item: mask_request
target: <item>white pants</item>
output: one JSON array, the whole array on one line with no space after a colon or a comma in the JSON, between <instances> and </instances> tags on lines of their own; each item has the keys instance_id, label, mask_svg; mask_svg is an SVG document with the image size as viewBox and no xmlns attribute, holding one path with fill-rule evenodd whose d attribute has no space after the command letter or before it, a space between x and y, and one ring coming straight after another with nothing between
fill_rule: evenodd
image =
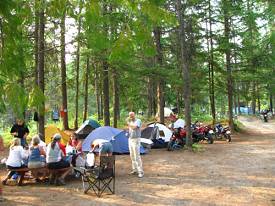
<instances>
[{"instance_id":1,"label":"white pants","mask_svg":"<svg viewBox=\"0 0 275 206\"><path fill-rule=\"evenodd\" d=\"M129 138L129 146L130 156L132 163L132 170L135 171L139 173L143 173L142 163L140 153L140 138Z\"/></svg>"}]
</instances>

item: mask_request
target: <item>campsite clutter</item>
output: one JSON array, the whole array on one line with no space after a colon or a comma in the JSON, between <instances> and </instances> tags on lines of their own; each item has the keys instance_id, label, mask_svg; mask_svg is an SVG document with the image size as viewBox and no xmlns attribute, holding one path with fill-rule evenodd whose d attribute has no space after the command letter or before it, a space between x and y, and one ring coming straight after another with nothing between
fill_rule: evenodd
<instances>
[{"instance_id":1,"label":"campsite clutter","mask_svg":"<svg viewBox=\"0 0 275 206\"><path fill-rule=\"evenodd\" d=\"M111 151L114 155L129 154L129 131L115 128L108 126L102 126L96 121L91 119L85 121L78 130L75 131L71 136L54 125L48 125L45 129L45 142L41 141L41 136L35 135L37 146L33 147L33 141L30 148L37 148L37 153L35 149L29 150L27 145L24 149L20 144L20 139L15 138L10 150L10 154L6 163L9 171L7 178L1 182L5 185L22 185L24 180L28 178L33 177L36 182L46 182L57 185L64 185L66 176L70 173L73 177L82 179L84 192L87 193L92 187L95 192L101 189L94 184L99 179L106 185L105 189L109 188L110 192L114 193L115 170L115 157L109 160L105 158L105 165L111 163L112 167L110 170L106 170L106 175L104 169L100 168L102 158L98 156L99 148L92 150L91 145L98 140L105 142L111 147ZM170 151L183 148L186 142L186 137L185 124L184 120L179 118L170 110L166 109L165 117L171 123L168 127L164 124L153 122L149 124L141 130L141 137L140 154L147 154L150 149L161 148L166 148ZM215 135L215 130L209 126L204 126L198 122L191 125L193 142L199 142L205 140L212 145ZM35 161L41 161L49 164L40 164L47 166L27 168L29 160L34 161L33 165L37 165ZM15 150L22 154L19 159L14 158L15 154L12 154ZM109 187L107 182L113 183L113 189ZM19 161L19 164L13 164L15 161ZM9 166L8 162L14 162ZM99 197L102 192L97 193Z\"/></svg>"}]
</instances>

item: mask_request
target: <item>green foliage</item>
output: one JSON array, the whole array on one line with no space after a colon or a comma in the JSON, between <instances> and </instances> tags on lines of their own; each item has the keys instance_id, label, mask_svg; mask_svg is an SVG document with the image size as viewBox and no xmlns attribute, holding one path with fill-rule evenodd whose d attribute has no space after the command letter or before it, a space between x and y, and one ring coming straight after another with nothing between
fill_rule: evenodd
<instances>
[{"instance_id":1,"label":"green foliage","mask_svg":"<svg viewBox=\"0 0 275 206\"><path fill-rule=\"evenodd\" d=\"M82 21L81 35L73 38L80 43L80 84L79 113L82 113L84 101L84 91L83 86L87 57L90 57L89 90L89 115L96 114L95 81L99 84L97 89L102 93L102 83L103 63L107 62L109 67L110 93L114 93L113 82L113 71L118 75L121 118L118 125L123 128L124 120L129 110L146 112L148 108L148 87L150 79L152 90L154 108L157 102L156 93L157 80L161 78L165 82L164 89L165 103L167 107L179 105L184 111L183 88L183 76L180 70L181 58L179 50L178 24L175 9L175 1L159 0L141 0L133 1L129 0L87 1L65 0L48 0L43 4L39 1L0 0L1 35L0 43L0 113L11 110L17 115L21 116L26 108L37 108L43 113L42 102L46 104L46 117L54 105L61 106L61 84L59 58L60 60L60 48L56 43L59 32L59 21L64 14L77 26L80 17ZM257 92L256 96L260 99L262 107L268 107L270 94L275 94L275 75L274 71L275 55L274 9L271 1L263 2L257 0L241 1L211 1L210 18L208 12L208 1L202 0L183 1L185 8L184 13L186 45L191 72L192 88L192 119L211 123L209 112L209 59L210 53L207 47L207 40L210 36L205 25L211 18L212 26L214 78L214 85L217 116L221 119L225 117L228 111L227 94L227 83L224 52L230 49L234 84L234 96L239 99L242 104L250 105L255 97L252 93L253 84L257 84ZM35 11L41 7L45 7L46 24L45 59L45 78L46 82L45 95L34 84L34 39ZM68 105L70 124L73 126L75 94L75 61L67 62ZM163 65L159 66L156 62L156 45L152 30L159 26L161 30L161 45ZM230 24L229 37L224 36L224 14L228 16ZM66 32L70 35L72 31L67 28ZM76 58L71 52L71 58ZM109 102L113 102L112 95ZM79 122L83 121L80 116ZM113 108L111 104L111 113Z\"/></svg>"},{"instance_id":2,"label":"green foliage","mask_svg":"<svg viewBox=\"0 0 275 206\"><path fill-rule=\"evenodd\" d=\"M28 96L25 91L20 85L16 84L12 83L14 84L7 84L5 90L6 97L8 104L12 107L13 111L18 117L22 118L25 110L27 108L28 100Z\"/></svg>"},{"instance_id":3,"label":"green foliage","mask_svg":"<svg viewBox=\"0 0 275 206\"><path fill-rule=\"evenodd\" d=\"M39 112L43 114L44 112L44 108L42 107L44 102L45 102L45 97L43 93L39 87L35 85L33 88L33 89L29 95L29 108L37 108Z\"/></svg>"}]
</instances>

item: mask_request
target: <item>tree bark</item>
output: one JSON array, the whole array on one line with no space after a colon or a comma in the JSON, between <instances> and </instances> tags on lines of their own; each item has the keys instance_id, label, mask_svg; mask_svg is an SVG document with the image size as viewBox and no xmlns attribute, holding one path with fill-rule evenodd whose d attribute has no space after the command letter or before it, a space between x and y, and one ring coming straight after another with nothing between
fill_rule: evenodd
<instances>
[{"instance_id":1,"label":"tree bark","mask_svg":"<svg viewBox=\"0 0 275 206\"><path fill-rule=\"evenodd\" d=\"M153 113L153 91L152 78L150 77L149 76L148 81L147 85L148 85L147 90L148 102L147 100L148 104L148 111L147 116L148 118L152 117Z\"/></svg>"},{"instance_id":2,"label":"tree bark","mask_svg":"<svg viewBox=\"0 0 275 206\"><path fill-rule=\"evenodd\" d=\"M100 118L98 119L103 120L104 116L104 97L103 99L104 95L102 86L101 84L100 95L100 111L99 109L100 115L99 114Z\"/></svg>"},{"instance_id":3,"label":"tree bark","mask_svg":"<svg viewBox=\"0 0 275 206\"><path fill-rule=\"evenodd\" d=\"M190 73L190 69L188 64L187 55L187 50L186 52L187 45L185 35L186 34L185 27L185 23L183 15L185 11L185 4L183 7L181 0L177 0L176 7L177 16L179 24L179 30L180 50L180 54L181 52L180 59L181 60L180 64L182 71L184 83L184 103L185 107L184 110L186 126L186 133L187 131L186 140L186 144L189 148L190 147L192 146L191 127L191 88Z\"/></svg>"},{"instance_id":4,"label":"tree bark","mask_svg":"<svg viewBox=\"0 0 275 206\"><path fill-rule=\"evenodd\" d=\"M0 56L3 57L4 51L4 32L2 18L0 18L0 30L1 34L0 38L1 42L1 55Z\"/></svg>"},{"instance_id":5,"label":"tree bark","mask_svg":"<svg viewBox=\"0 0 275 206\"><path fill-rule=\"evenodd\" d=\"M97 65L95 65L94 68L95 68L94 79L95 90L96 100L97 110L97 114L98 120L101 120L102 119L101 106L101 98L102 94L100 84L100 77Z\"/></svg>"},{"instance_id":6,"label":"tree bark","mask_svg":"<svg viewBox=\"0 0 275 206\"><path fill-rule=\"evenodd\" d=\"M181 92L179 91L177 91L177 110L179 115L181 111L180 105L181 99Z\"/></svg>"},{"instance_id":7,"label":"tree bark","mask_svg":"<svg viewBox=\"0 0 275 206\"><path fill-rule=\"evenodd\" d=\"M160 123L164 123L164 104L165 106L164 97L164 82L162 77L159 77L157 85L157 95L158 111ZM156 60L157 64L162 71L163 62L163 58L161 40L161 29L160 27L156 27L154 30L154 35L156 47L157 53Z\"/></svg>"},{"instance_id":8,"label":"tree bark","mask_svg":"<svg viewBox=\"0 0 275 206\"><path fill-rule=\"evenodd\" d=\"M273 114L273 97L271 93L270 96L270 110Z\"/></svg>"},{"instance_id":9,"label":"tree bark","mask_svg":"<svg viewBox=\"0 0 275 206\"><path fill-rule=\"evenodd\" d=\"M45 42L44 37L45 29L45 25L44 6L44 0L42 0L41 3L41 5L39 9L39 19L39 30L38 49L38 85L44 95L45 86L44 81L44 55L45 55L44 51L45 45L44 47ZM45 102L42 102L41 107L38 111L38 131L41 136L42 141L45 141L45 128L44 130L45 124L44 114L45 110Z\"/></svg>"},{"instance_id":10,"label":"tree bark","mask_svg":"<svg viewBox=\"0 0 275 206\"><path fill-rule=\"evenodd\" d=\"M86 64L85 78L84 93L84 105L83 118L83 122L87 119L88 109L88 92L89 76L90 68L89 57L87 57Z\"/></svg>"},{"instance_id":11,"label":"tree bark","mask_svg":"<svg viewBox=\"0 0 275 206\"><path fill-rule=\"evenodd\" d=\"M69 128L68 121L68 117L67 98L67 93L66 74L66 68L65 49L65 29L66 11L64 10L61 18L61 22L60 26L61 30L61 78L62 84L61 82L62 88L62 102L64 114L63 121L63 126L65 130L68 130Z\"/></svg>"},{"instance_id":12,"label":"tree bark","mask_svg":"<svg viewBox=\"0 0 275 206\"><path fill-rule=\"evenodd\" d=\"M35 46L34 50L35 54L35 64L34 68L35 78L35 82L37 86L38 84L38 53L39 47L38 49L39 42L38 44L39 38L39 11L37 7L38 7L37 2L39 0L35 0L35 29L34 33L35 41Z\"/></svg>"},{"instance_id":13,"label":"tree bark","mask_svg":"<svg viewBox=\"0 0 275 206\"><path fill-rule=\"evenodd\" d=\"M215 98L214 79L214 66L213 43L212 25L211 6L211 1L209 0L208 3L208 9L209 27L209 32L208 29L208 23L206 19L206 29L207 37L208 55L208 64L209 88L209 94L211 113L212 117L212 121L213 125L215 124L216 120Z\"/></svg>"},{"instance_id":14,"label":"tree bark","mask_svg":"<svg viewBox=\"0 0 275 206\"><path fill-rule=\"evenodd\" d=\"M251 104L252 108L252 112L255 116L256 112L256 85L254 81L252 83L252 106Z\"/></svg>"},{"instance_id":15,"label":"tree bark","mask_svg":"<svg viewBox=\"0 0 275 206\"><path fill-rule=\"evenodd\" d=\"M78 103L79 95L79 79L80 61L80 40L81 24L81 16L82 4L80 0L79 8L78 25L77 45L76 58L76 86L75 103L75 113L74 128L77 129L78 127L78 119L79 101Z\"/></svg>"},{"instance_id":16,"label":"tree bark","mask_svg":"<svg viewBox=\"0 0 275 206\"><path fill-rule=\"evenodd\" d=\"M103 91L104 97L103 95L104 107L104 125L106 126L110 126L110 120L109 103L110 105L109 99L110 95L109 94L109 68L108 64L106 60L104 60L103 63Z\"/></svg>"},{"instance_id":17,"label":"tree bark","mask_svg":"<svg viewBox=\"0 0 275 206\"><path fill-rule=\"evenodd\" d=\"M240 105L241 107L240 103L240 99L239 88L238 89L237 99L238 103L238 113L240 116L241 112Z\"/></svg>"},{"instance_id":18,"label":"tree bark","mask_svg":"<svg viewBox=\"0 0 275 206\"><path fill-rule=\"evenodd\" d=\"M113 93L114 91L113 96L114 106L113 106L114 108L113 113L114 111L113 116L113 127L117 128L117 122L119 118L119 109L120 111L119 104L119 87L118 74L116 70L114 70L113 73Z\"/></svg>"},{"instance_id":19,"label":"tree bark","mask_svg":"<svg viewBox=\"0 0 275 206\"><path fill-rule=\"evenodd\" d=\"M260 96L258 95L257 99L258 103L257 101L258 109L258 113L262 112L261 111L261 103Z\"/></svg>"},{"instance_id":20,"label":"tree bark","mask_svg":"<svg viewBox=\"0 0 275 206\"><path fill-rule=\"evenodd\" d=\"M231 130L234 130L233 115L233 83L231 63L230 61L231 55L231 51L229 43L230 43L230 25L229 21L230 19L228 9L229 4L228 0L224 0L224 5L225 3L223 10L224 8L224 35L226 43L225 54L226 61L227 81L227 85L228 105L228 114L229 126Z\"/></svg>"}]
</instances>

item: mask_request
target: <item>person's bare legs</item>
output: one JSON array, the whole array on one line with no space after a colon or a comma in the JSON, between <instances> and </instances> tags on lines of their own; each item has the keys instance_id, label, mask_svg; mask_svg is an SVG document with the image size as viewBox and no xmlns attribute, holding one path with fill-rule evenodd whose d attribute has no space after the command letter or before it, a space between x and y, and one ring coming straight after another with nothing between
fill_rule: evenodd
<instances>
[{"instance_id":1,"label":"person's bare legs","mask_svg":"<svg viewBox=\"0 0 275 206\"><path fill-rule=\"evenodd\" d=\"M12 171L8 172L7 176L2 180L2 184L5 185L7 184L7 180L11 178L14 173L15 172L10 172Z\"/></svg>"},{"instance_id":2,"label":"person's bare legs","mask_svg":"<svg viewBox=\"0 0 275 206\"><path fill-rule=\"evenodd\" d=\"M57 180L58 181L57 184L60 185L65 185L65 177L71 172L72 168L73 167L68 167L70 168L66 168L68 169L64 172L62 174Z\"/></svg>"}]
</instances>

